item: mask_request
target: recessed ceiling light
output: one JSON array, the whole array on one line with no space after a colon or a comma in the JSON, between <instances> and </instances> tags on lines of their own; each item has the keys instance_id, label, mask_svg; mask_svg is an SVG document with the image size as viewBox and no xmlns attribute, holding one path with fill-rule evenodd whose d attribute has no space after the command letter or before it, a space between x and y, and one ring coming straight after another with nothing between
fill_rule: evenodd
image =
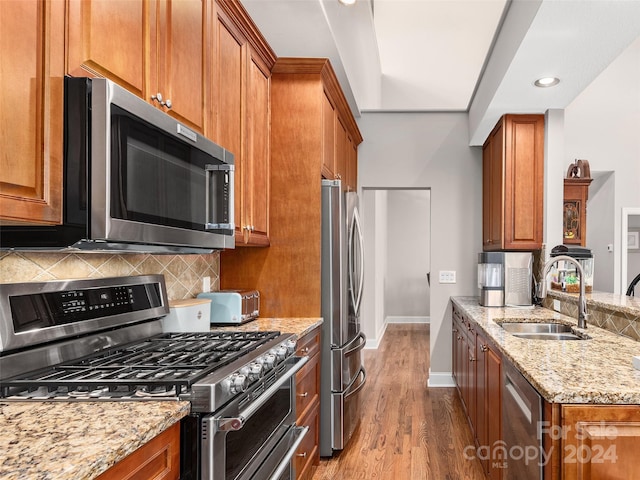
<instances>
[{"instance_id":1,"label":"recessed ceiling light","mask_svg":"<svg viewBox=\"0 0 640 480\"><path fill-rule=\"evenodd\" d=\"M356 0L337 0L342 4L348 6L352 5L356 3Z\"/></svg>"},{"instance_id":2,"label":"recessed ceiling light","mask_svg":"<svg viewBox=\"0 0 640 480\"><path fill-rule=\"evenodd\" d=\"M535 86L543 88L557 85L560 81L557 77L544 77L535 81L534 84Z\"/></svg>"}]
</instances>

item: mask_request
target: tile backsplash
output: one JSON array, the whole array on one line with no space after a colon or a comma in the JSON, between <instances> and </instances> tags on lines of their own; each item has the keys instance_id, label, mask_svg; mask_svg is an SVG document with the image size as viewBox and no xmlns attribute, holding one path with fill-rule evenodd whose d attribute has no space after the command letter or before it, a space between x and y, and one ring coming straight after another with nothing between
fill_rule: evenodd
<instances>
[{"instance_id":1,"label":"tile backsplash","mask_svg":"<svg viewBox=\"0 0 640 480\"><path fill-rule=\"evenodd\" d=\"M219 252L201 255L162 255L140 254L76 253L2 252L0 254L0 283L7 283L56 280L61 279L96 278L150 274L164 274L169 301L193 297L202 291L202 279L208 276L211 280L211 291L219 291Z\"/></svg>"}]
</instances>

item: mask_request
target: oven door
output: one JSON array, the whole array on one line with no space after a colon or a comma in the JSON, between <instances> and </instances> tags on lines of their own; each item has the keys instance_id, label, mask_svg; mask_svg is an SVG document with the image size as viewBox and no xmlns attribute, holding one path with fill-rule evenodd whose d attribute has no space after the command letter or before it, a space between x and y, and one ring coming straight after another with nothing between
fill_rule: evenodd
<instances>
[{"instance_id":1,"label":"oven door","mask_svg":"<svg viewBox=\"0 0 640 480\"><path fill-rule=\"evenodd\" d=\"M204 418L202 423L201 440L202 449L201 466L203 480L258 480L294 478L292 457L307 430L295 427L295 374L307 361L309 357L290 357L279 369L276 375L271 375L252 387L239 399L234 400L220 411Z\"/></svg>"}]
</instances>

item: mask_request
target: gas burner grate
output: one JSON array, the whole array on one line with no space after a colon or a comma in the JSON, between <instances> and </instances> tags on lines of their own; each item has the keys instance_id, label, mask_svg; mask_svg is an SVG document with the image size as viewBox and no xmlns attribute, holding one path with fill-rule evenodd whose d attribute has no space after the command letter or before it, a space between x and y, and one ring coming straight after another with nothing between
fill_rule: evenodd
<instances>
[{"instance_id":1,"label":"gas burner grate","mask_svg":"<svg viewBox=\"0 0 640 480\"><path fill-rule=\"evenodd\" d=\"M23 389L18 395L33 398L65 397L72 398L100 397L118 398L135 396L140 397L176 397L176 392L184 393L193 383L214 371L279 336L281 332L204 332L200 333L171 333L163 334L129 345L103 351L87 357L3 380L1 392L2 397L15 396L16 389Z\"/></svg>"}]
</instances>

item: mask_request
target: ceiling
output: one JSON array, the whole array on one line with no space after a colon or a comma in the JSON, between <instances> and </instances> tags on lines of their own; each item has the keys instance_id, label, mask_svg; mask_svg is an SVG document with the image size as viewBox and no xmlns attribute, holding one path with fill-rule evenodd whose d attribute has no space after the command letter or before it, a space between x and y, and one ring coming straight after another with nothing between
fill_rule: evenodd
<instances>
[{"instance_id":1,"label":"ceiling","mask_svg":"<svg viewBox=\"0 0 640 480\"><path fill-rule=\"evenodd\" d=\"M551 108L563 109L632 42L640 35L640 0L358 0L355 5L347 7L334 0L241 0L244 5L279 57L325 57L330 59L355 116L368 111L399 112L469 111L470 145L481 145L502 113L542 113ZM554 87L542 89L532 86L536 78L549 75L560 77L560 83Z\"/></svg>"}]
</instances>

